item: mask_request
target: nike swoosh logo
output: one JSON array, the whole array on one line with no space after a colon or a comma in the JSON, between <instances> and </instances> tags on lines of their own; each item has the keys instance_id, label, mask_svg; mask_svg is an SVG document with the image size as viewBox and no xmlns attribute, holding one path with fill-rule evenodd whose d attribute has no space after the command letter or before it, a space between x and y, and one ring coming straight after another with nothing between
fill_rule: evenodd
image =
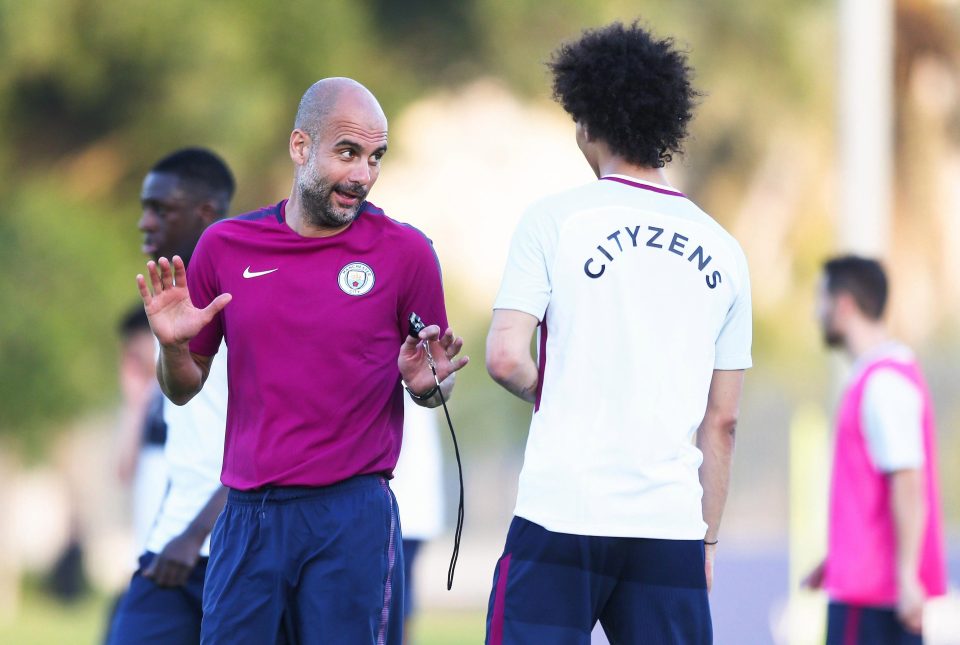
<instances>
[{"instance_id":1,"label":"nike swoosh logo","mask_svg":"<svg viewBox=\"0 0 960 645\"><path fill-rule=\"evenodd\" d=\"M243 278L252 278L259 277L264 275L269 274L278 270L278 268L262 271L257 271L255 272L251 271L249 265L243 272Z\"/></svg>"}]
</instances>

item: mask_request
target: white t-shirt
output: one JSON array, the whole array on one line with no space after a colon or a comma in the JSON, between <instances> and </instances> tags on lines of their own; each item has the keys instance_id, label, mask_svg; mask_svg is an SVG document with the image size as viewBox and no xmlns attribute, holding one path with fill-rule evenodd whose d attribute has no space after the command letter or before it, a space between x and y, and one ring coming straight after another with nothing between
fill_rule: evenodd
<instances>
[{"instance_id":1,"label":"white t-shirt","mask_svg":"<svg viewBox=\"0 0 960 645\"><path fill-rule=\"evenodd\" d=\"M519 486L516 514L553 531L587 535L673 539L701 539L705 533L698 470L703 456L691 441L703 417L713 370L739 370L751 367L751 299L747 265L740 245L700 208L671 188L620 176L612 176L540 201L528 210L514 235L501 288L493 308L527 312L541 320L539 335L540 392L531 424Z\"/></svg>"},{"instance_id":2,"label":"white t-shirt","mask_svg":"<svg viewBox=\"0 0 960 645\"><path fill-rule=\"evenodd\" d=\"M923 396L915 384L894 369L880 368L872 372L866 384L861 403L861 420L869 453L876 468L884 472L922 468L924 461L923 432ZM900 362L914 362L914 356L910 349L900 343L890 342L861 358L854 366L853 375L856 379L864 368L880 360L888 359Z\"/></svg>"},{"instance_id":3,"label":"white t-shirt","mask_svg":"<svg viewBox=\"0 0 960 645\"><path fill-rule=\"evenodd\" d=\"M164 449L168 467L169 487L155 524L147 542L147 551L159 553L171 539L181 534L196 517L219 487L223 459L227 397L227 346L222 343L202 389L183 407L167 402L164 407L164 419L167 425L167 437ZM200 552L202 556L209 556L209 535Z\"/></svg>"},{"instance_id":4,"label":"white t-shirt","mask_svg":"<svg viewBox=\"0 0 960 645\"><path fill-rule=\"evenodd\" d=\"M443 486L442 457L437 419L438 410L421 407L404 395L404 419L402 447L390 486L398 500L403 539L427 540L439 534L443 528Z\"/></svg>"}]
</instances>

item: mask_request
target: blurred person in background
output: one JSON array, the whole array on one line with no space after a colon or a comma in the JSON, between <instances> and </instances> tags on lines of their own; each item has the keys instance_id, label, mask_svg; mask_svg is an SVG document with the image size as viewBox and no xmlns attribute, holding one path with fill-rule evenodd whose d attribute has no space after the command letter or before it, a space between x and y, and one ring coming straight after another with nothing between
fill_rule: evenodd
<instances>
[{"instance_id":1,"label":"blurred person in background","mask_svg":"<svg viewBox=\"0 0 960 645\"><path fill-rule=\"evenodd\" d=\"M824 589L829 597L827 644L902 645L921 643L925 599L946 593L946 571L940 502L937 478L934 416L930 395L913 351L891 337L883 320L888 294L887 276L879 262L866 258L845 255L825 262L818 298L817 315L827 347L842 350L853 363L835 419L836 429L829 507L827 558L804 579L805 586Z\"/></svg>"},{"instance_id":2,"label":"blurred person in background","mask_svg":"<svg viewBox=\"0 0 960 645\"><path fill-rule=\"evenodd\" d=\"M735 238L667 181L663 168L682 147L696 96L686 58L669 39L659 40L639 26L614 23L560 47L551 61L554 95L575 121L576 142L598 180L542 200L527 211L514 234L487 341L487 370L503 388L534 405L515 511L502 556L495 569L487 619L487 643L588 643L598 620L612 643L712 643L712 628L708 598L721 517L727 495L744 371L751 366L751 286L745 256ZM537 361L530 353L534 332L539 331Z\"/></svg>"},{"instance_id":3,"label":"blurred person in background","mask_svg":"<svg viewBox=\"0 0 960 645\"><path fill-rule=\"evenodd\" d=\"M137 570L113 617L108 642L114 645L134 644L199 643L202 612L202 593L209 552L209 533L226 500L226 490L219 482L222 465L227 399L226 359L211 368L204 391L184 406L162 405L162 416L168 430L164 453L169 483L159 490L163 503L151 519L150 528ZM144 179L141 194L142 213L138 227L144 236L142 251L153 259L178 254L187 264L203 230L228 214L235 186L232 173L220 157L204 148L187 148L173 152L156 163ZM150 381L159 390L156 379L156 341L148 326ZM141 304L137 307L144 323L148 320ZM226 357L226 347L220 347L220 354Z\"/></svg>"},{"instance_id":4,"label":"blurred person in background","mask_svg":"<svg viewBox=\"0 0 960 645\"><path fill-rule=\"evenodd\" d=\"M412 642L410 629L415 610L414 599L414 585L415 563L422 549L429 540L437 536L443 530L443 466L440 439L436 411L416 405L409 397L404 397L403 444L390 486L396 497L400 512L404 561L404 643Z\"/></svg>"},{"instance_id":5,"label":"blurred person in background","mask_svg":"<svg viewBox=\"0 0 960 645\"><path fill-rule=\"evenodd\" d=\"M119 376L122 398L121 420L116 442L117 454L117 473L121 483L130 487L134 541L133 561L137 559L145 548L149 532L162 502L167 484L167 466L163 454L167 431L163 416L163 396L156 378L155 361L155 341L142 305L138 303L125 313L119 323L118 330L121 341Z\"/></svg>"},{"instance_id":6,"label":"blurred person in background","mask_svg":"<svg viewBox=\"0 0 960 645\"><path fill-rule=\"evenodd\" d=\"M202 642L258 645L274 642L281 631L297 642L401 644L403 623L403 555L396 502L388 484L401 449L404 389L420 406L435 407L453 390L454 375L469 359L457 356L464 342L448 329L439 262L430 241L418 230L392 220L365 198L377 180L387 145L387 120L376 98L361 84L346 78L324 78L303 94L289 139L289 153L296 170L288 200L215 224L203 234L190 263L189 280L180 256L147 263L147 278L137 276L138 288L161 348L157 374L169 399L181 406L202 391L223 339L230 345L228 413L222 482L230 488L227 504L214 529L204 592ZM408 316L413 311L432 324L410 337ZM436 368L436 379L427 361L427 342Z\"/></svg>"},{"instance_id":7,"label":"blurred person in background","mask_svg":"<svg viewBox=\"0 0 960 645\"><path fill-rule=\"evenodd\" d=\"M85 569L85 554L84 541L75 510L71 515L69 522L69 532L67 542L44 579L44 589L52 597L63 603L73 603L82 599L90 592L91 588Z\"/></svg>"}]
</instances>

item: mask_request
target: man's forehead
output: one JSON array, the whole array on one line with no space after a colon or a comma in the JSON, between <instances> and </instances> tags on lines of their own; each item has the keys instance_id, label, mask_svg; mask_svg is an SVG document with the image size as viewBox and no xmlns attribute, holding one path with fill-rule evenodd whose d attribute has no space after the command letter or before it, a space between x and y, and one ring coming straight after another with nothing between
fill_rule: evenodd
<instances>
[{"instance_id":1,"label":"man's forehead","mask_svg":"<svg viewBox=\"0 0 960 645\"><path fill-rule=\"evenodd\" d=\"M822 293L827 293L829 290L829 277L824 273L819 276L817 282L817 286L818 290Z\"/></svg>"},{"instance_id":2,"label":"man's forehead","mask_svg":"<svg viewBox=\"0 0 960 645\"><path fill-rule=\"evenodd\" d=\"M173 199L186 197L186 191L179 177L171 173L151 172L145 176L141 191L141 199Z\"/></svg>"},{"instance_id":3,"label":"man's forehead","mask_svg":"<svg viewBox=\"0 0 960 645\"><path fill-rule=\"evenodd\" d=\"M328 120L323 131L326 138L331 139L335 142L345 139L369 145L383 145L387 143L388 135L387 124L383 121L363 121L354 117L344 116L339 118L335 117Z\"/></svg>"},{"instance_id":4,"label":"man's forehead","mask_svg":"<svg viewBox=\"0 0 960 645\"><path fill-rule=\"evenodd\" d=\"M325 116L322 128L329 133L350 133L370 140L375 139L385 140L387 136L387 120L381 108L374 98L368 92L348 91L339 95L333 105Z\"/></svg>"},{"instance_id":5,"label":"man's forehead","mask_svg":"<svg viewBox=\"0 0 960 645\"><path fill-rule=\"evenodd\" d=\"M824 303L830 303L836 300L838 296L842 295L842 293L835 293L831 291L828 277L824 275L819 278L817 285L816 295L819 300Z\"/></svg>"}]
</instances>

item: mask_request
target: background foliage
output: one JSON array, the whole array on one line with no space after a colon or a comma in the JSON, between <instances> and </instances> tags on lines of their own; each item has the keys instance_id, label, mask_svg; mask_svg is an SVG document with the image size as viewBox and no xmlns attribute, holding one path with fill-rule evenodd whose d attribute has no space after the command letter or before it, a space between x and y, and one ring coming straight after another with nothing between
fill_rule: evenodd
<instances>
[{"instance_id":1,"label":"background foliage","mask_svg":"<svg viewBox=\"0 0 960 645\"><path fill-rule=\"evenodd\" d=\"M750 173L772 122L794 121L800 128L822 117L830 102L829 82L811 62L811 44L830 35L828 4L819 0L705 3L692 0L640 4L608 0L565 0L547 5L532 1L467 0L460 2L353 0L263 2L248 0L99 2L94 0L0 1L0 223L0 434L18 437L26 448L38 447L57 422L115 398L116 319L135 299L132 276L141 265L135 228L139 180L158 155L183 144L200 143L220 151L234 168L241 186L234 210L253 208L286 193L289 171L285 145L296 100L312 81L328 75L354 76L373 88L391 116L423 93L461 86L479 77L498 77L532 101L550 97L543 63L559 41L614 18L631 20L637 11L661 33L675 33L680 43L697 43L691 54L700 86L710 97L696 125L696 165L690 172L694 191L719 202Z\"/></svg>"}]
</instances>

